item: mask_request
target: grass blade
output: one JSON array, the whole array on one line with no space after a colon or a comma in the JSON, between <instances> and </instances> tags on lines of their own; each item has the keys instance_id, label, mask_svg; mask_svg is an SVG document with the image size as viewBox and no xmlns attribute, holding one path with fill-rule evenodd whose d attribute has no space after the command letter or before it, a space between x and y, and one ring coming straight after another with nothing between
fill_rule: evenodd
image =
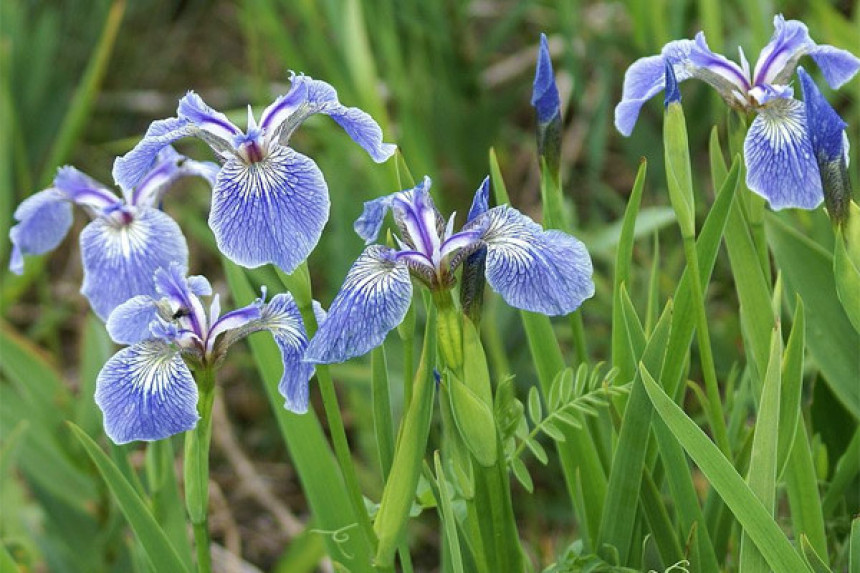
<instances>
[{"instance_id":1,"label":"grass blade","mask_svg":"<svg viewBox=\"0 0 860 573\"><path fill-rule=\"evenodd\" d=\"M806 572L810 571L768 512L727 459L694 422L664 392L646 369L640 367L645 387L654 407L677 440L696 463L725 502L772 568L777 571Z\"/></svg>"},{"instance_id":2,"label":"grass blade","mask_svg":"<svg viewBox=\"0 0 860 573\"><path fill-rule=\"evenodd\" d=\"M93 440L76 425L69 423L71 429L95 464L133 530L144 548L156 571L174 571L178 572L189 571L177 554L175 549L150 512L145 502L138 496L133 487L123 476L119 470Z\"/></svg>"}]
</instances>

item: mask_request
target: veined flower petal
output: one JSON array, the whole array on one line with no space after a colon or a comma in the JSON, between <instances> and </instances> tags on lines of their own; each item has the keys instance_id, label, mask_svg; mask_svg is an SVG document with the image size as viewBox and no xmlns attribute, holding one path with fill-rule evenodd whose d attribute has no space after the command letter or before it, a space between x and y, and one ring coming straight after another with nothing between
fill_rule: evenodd
<instances>
[{"instance_id":1,"label":"veined flower petal","mask_svg":"<svg viewBox=\"0 0 860 573\"><path fill-rule=\"evenodd\" d=\"M112 340L119 344L131 345L153 337L149 327L158 317L158 309L155 301L150 295L138 295L115 307L108 318L106 328Z\"/></svg>"},{"instance_id":2,"label":"veined flower petal","mask_svg":"<svg viewBox=\"0 0 860 573\"><path fill-rule=\"evenodd\" d=\"M762 109L749 128L744 144L744 154L747 167L746 184L754 192L765 198L774 210L792 207L812 210L824 200L818 168L806 127L805 111L802 103L792 99L778 99Z\"/></svg>"},{"instance_id":3,"label":"veined flower petal","mask_svg":"<svg viewBox=\"0 0 860 573\"><path fill-rule=\"evenodd\" d=\"M800 81L804 99L806 119L806 125L813 151L819 160L828 161L841 160L845 154L845 143L844 136L847 125L826 100L810 76L809 76L802 67L797 70Z\"/></svg>"},{"instance_id":4,"label":"veined flower petal","mask_svg":"<svg viewBox=\"0 0 860 573\"><path fill-rule=\"evenodd\" d=\"M313 365L302 360L308 345L308 340L301 314L291 294L283 293L273 297L271 301L262 307L262 315L259 322L261 328L269 330L272 334L281 353L284 370L279 385L279 391L285 399L285 408L296 413L304 413L308 410L309 394L308 383L314 372Z\"/></svg>"},{"instance_id":5,"label":"veined flower petal","mask_svg":"<svg viewBox=\"0 0 860 573\"><path fill-rule=\"evenodd\" d=\"M84 272L84 279L81 291L87 298L95 312L105 321L116 306L138 295L156 296L154 277L156 270L162 267L166 268L174 261L184 273L187 266L188 251L185 240L177 224L165 213L149 208L139 208L134 214L132 222L127 225L117 225L103 219L94 220L81 232L80 241Z\"/></svg>"},{"instance_id":6,"label":"veined flower petal","mask_svg":"<svg viewBox=\"0 0 860 573\"><path fill-rule=\"evenodd\" d=\"M216 320L211 326L208 334L207 351L211 351L218 336L232 330L238 330L243 328L253 321L261 320L261 307L259 303L253 303L244 307L226 313Z\"/></svg>"},{"instance_id":7,"label":"veined flower petal","mask_svg":"<svg viewBox=\"0 0 860 573\"><path fill-rule=\"evenodd\" d=\"M121 350L109 360L98 375L94 399L104 414L105 432L115 444L122 444L137 440L154 441L194 428L199 418L196 407L198 396L196 386L191 373L177 351L161 341L149 340Z\"/></svg>"},{"instance_id":8,"label":"veined flower petal","mask_svg":"<svg viewBox=\"0 0 860 573\"><path fill-rule=\"evenodd\" d=\"M678 84L692 76L692 65L689 58L694 45L693 40L679 40L671 42L664 47L660 55L641 58L632 64L625 73L621 102L615 107L615 126L622 135L629 136L632 132L642 106L664 89L665 81L665 62L670 62L673 66Z\"/></svg>"},{"instance_id":9,"label":"veined flower petal","mask_svg":"<svg viewBox=\"0 0 860 573\"><path fill-rule=\"evenodd\" d=\"M280 137L282 130L290 128L295 129L298 124L291 126L290 120L293 115L307 100L307 84L303 82L293 82L287 94L280 96L262 112L259 127L270 141Z\"/></svg>"},{"instance_id":10,"label":"veined flower petal","mask_svg":"<svg viewBox=\"0 0 860 573\"><path fill-rule=\"evenodd\" d=\"M741 66L719 54L714 53L709 47L703 32L699 32L696 36L694 44L690 52L689 59L692 66L692 75L704 81L716 89L725 100L732 101L735 90L743 94L751 87L749 79Z\"/></svg>"},{"instance_id":11,"label":"veined flower petal","mask_svg":"<svg viewBox=\"0 0 860 573\"><path fill-rule=\"evenodd\" d=\"M809 53L820 69L825 79L830 87L837 89L846 83L854 77L860 69L860 59L849 51L837 48L827 45L816 45L809 50Z\"/></svg>"},{"instance_id":12,"label":"veined flower petal","mask_svg":"<svg viewBox=\"0 0 860 573\"><path fill-rule=\"evenodd\" d=\"M361 216L354 223L354 230L360 237L364 239L366 245L374 242L377 238L386 214L391 207L393 199L398 194L395 193L365 202Z\"/></svg>"},{"instance_id":13,"label":"veined flower petal","mask_svg":"<svg viewBox=\"0 0 860 573\"><path fill-rule=\"evenodd\" d=\"M64 192L68 199L78 205L91 208L98 213L120 204L120 199L111 191L93 179L70 165L59 168L51 187Z\"/></svg>"},{"instance_id":14,"label":"veined flower petal","mask_svg":"<svg viewBox=\"0 0 860 573\"><path fill-rule=\"evenodd\" d=\"M385 161L396 151L396 145L384 143L381 128L371 116L358 108L344 106L339 102L336 90L328 83L302 75L292 75L291 80L294 90L304 90L306 101L290 114L281 128L281 143L285 145L294 130L311 115L321 113L329 116L343 128L351 138L363 148L378 164Z\"/></svg>"},{"instance_id":15,"label":"veined flower petal","mask_svg":"<svg viewBox=\"0 0 860 573\"><path fill-rule=\"evenodd\" d=\"M537 224L513 208L506 205L493 208L484 215L489 221L483 236L487 245L486 278L491 287L502 296L507 303L517 308L549 315L563 315L573 311L594 294L591 259L584 245L574 237L559 231L545 231ZM479 217L473 224L482 222Z\"/></svg>"},{"instance_id":16,"label":"veined flower petal","mask_svg":"<svg viewBox=\"0 0 860 573\"><path fill-rule=\"evenodd\" d=\"M10 270L17 274L23 273L23 256L41 254L56 248L68 232L73 222L72 207L65 193L55 188L48 188L33 195L24 200L15 211L14 218L19 222L10 229L9 234L13 247L10 263Z\"/></svg>"},{"instance_id":17,"label":"veined flower petal","mask_svg":"<svg viewBox=\"0 0 860 573\"><path fill-rule=\"evenodd\" d=\"M128 204L141 206L156 207L169 187L180 178L187 176L199 176L205 179L210 185L214 185L220 166L211 162L200 162L189 159L175 151L172 146L167 146L159 152L155 165L146 175L133 191L124 190Z\"/></svg>"},{"instance_id":18,"label":"veined flower petal","mask_svg":"<svg viewBox=\"0 0 860 573\"><path fill-rule=\"evenodd\" d=\"M243 132L228 119L224 114L213 109L206 104L200 96L193 91L189 91L180 101L177 110L178 117L185 119L201 130L197 135L217 151L232 149L234 138L242 136Z\"/></svg>"},{"instance_id":19,"label":"veined flower petal","mask_svg":"<svg viewBox=\"0 0 860 573\"><path fill-rule=\"evenodd\" d=\"M155 163L159 152L167 146L180 139L194 134L196 130L195 126L186 119L177 117L154 121L150 125L142 139L125 155L116 159L113 166L112 174L117 185L124 189L134 189L144 179Z\"/></svg>"},{"instance_id":20,"label":"veined flower petal","mask_svg":"<svg viewBox=\"0 0 860 573\"><path fill-rule=\"evenodd\" d=\"M249 165L236 158L229 159L221 170L214 188L209 223L215 235L219 250L236 263L252 269L267 263L274 263L287 273L291 272L306 259L317 243L328 218L330 204L327 186L320 170L313 161L289 148L278 145L264 160Z\"/></svg>"},{"instance_id":21,"label":"veined flower petal","mask_svg":"<svg viewBox=\"0 0 860 573\"><path fill-rule=\"evenodd\" d=\"M366 248L349 271L344 284L332 303L327 316L311 341L305 354L305 360L312 363L325 363L342 362L365 353L382 343L387 333L402 321L409 307L412 295L412 286L406 264L396 264L391 258L392 250L379 245L373 245Z\"/></svg>"}]
</instances>

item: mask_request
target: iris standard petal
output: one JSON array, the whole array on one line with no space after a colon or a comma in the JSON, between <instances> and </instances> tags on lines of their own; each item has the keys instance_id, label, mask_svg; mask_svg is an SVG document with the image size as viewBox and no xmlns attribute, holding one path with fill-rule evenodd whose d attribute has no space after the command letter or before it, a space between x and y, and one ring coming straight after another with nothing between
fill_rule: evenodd
<instances>
[{"instance_id":1,"label":"iris standard petal","mask_svg":"<svg viewBox=\"0 0 860 573\"><path fill-rule=\"evenodd\" d=\"M24 200L15 211L14 218L19 222L10 229L9 234L13 247L9 268L13 272L20 275L23 271L23 256L41 254L56 248L69 231L73 221L72 208L65 193L55 188L48 188L33 195Z\"/></svg>"},{"instance_id":2,"label":"iris standard petal","mask_svg":"<svg viewBox=\"0 0 860 573\"><path fill-rule=\"evenodd\" d=\"M720 54L714 53L708 46L704 33L698 32L689 55L689 60L692 65L691 71L693 76L704 81L716 89L725 100L732 101L736 91L743 94L751 87L746 73L742 67Z\"/></svg>"},{"instance_id":3,"label":"iris standard petal","mask_svg":"<svg viewBox=\"0 0 860 573\"><path fill-rule=\"evenodd\" d=\"M333 301L327 315L307 348L305 360L312 363L325 363L342 362L365 353L382 343L387 333L402 321L409 307L412 295L412 285L406 264L398 264L391 259L391 249L378 245L372 245L363 252L351 268L341 289Z\"/></svg>"},{"instance_id":4,"label":"iris standard petal","mask_svg":"<svg viewBox=\"0 0 860 573\"><path fill-rule=\"evenodd\" d=\"M155 300L147 295L138 295L117 306L110 314L106 323L106 328L112 340L118 344L131 345L152 338L150 326L158 317L158 310Z\"/></svg>"},{"instance_id":5,"label":"iris standard petal","mask_svg":"<svg viewBox=\"0 0 860 573\"><path fill-rule=\"evenodd\" d=\"M200 162L189 159L175 151L172 146L167 146L159 152L155 165L145 176L133 191L124 190L129 204L134 205L153 207L158 205L167 189L180 178L187 176L199 176L205 179L210 185L214 185L220 166L210 162Z\"/></svg>"},{"instance_id":6,"label":"iris standard petal","mask_svg":"<svg viewBox=\"0 0 860 573\"><path fill-rule=\"evenodd\" d=\"M167 268L173 261L184 271L187 267L188 249L184 238L177 224L165 213L149 208L140 208L135 211L132 222L121 226L101 218L92 222L81 232L80 242L84 271L84 279L81 291L88 299L93 309L102 320L106 320L116 306L137 295L156 295L154 277L156 270L162 267Z\"/></svg>"},{"instance_id":7,"label":"iris standard petal","mask_svg":"<svg viewBox=\"0 0 860 573\"><path fill-rule=\"evenodd\" d=\"M135 147L123 156L116 159L113 166L112 174L116 183L124 189L134 189L145 177L152 168L160 151L177 140L194 134L196 127L185 118L168 118L151 123L144 136Z\"/></svg>"},{"instance_id":8,"label":"iris standard petal","mask_svg":"<svg viewBox=\"0 0 860 573\"><path fill-rule=\"evenodd\" d=\"M806 127L805 111L802 103L792 99L778 99L761 109L748 130L744 144L744 154L747 168L746 183L751 190L765 198L773 209L777 210L790 207L812 209L819 205L823 199L823 195L818 168Z\"/></svg>"},{"instance_id":9,"label":"iris standard petal","mask_svg":"<svg viewBox=\"0 0 860 573\"><path fill-rule=\"evenodd\" d=\"M391 207L392 201L397 194L395 193L365 202L361 216L354 223L354 229L357 234L365 240L365 244L371 244L377 239L386 214Z\"/></svg>"},{"instance_id":10,"label":"iris standard petal","mask_svg":"<svg viewBox=\"0 0 860 573\"><path fill-rule=\"evenodd\" d=\"M197 127L199 132L195 134L205 141L217 151L232 149L234 139L242 136L243 132L228 119L224 114L213 109L206 104L200 96L193 91L189 91L179 102L177 113L178 117L185 119Z\"/></svg>"},{"instance_id":11,"label":"iris standard petal","mask_svg":"<svg viewBox=\"0 0 860 573\"><path fill-rule=\"evenodd\" d=\"M249 305L229 312L221 316L211 325L208 335L208 346L207 351L211 350L218 336L232 330L238 330L243 328L253 321L261 320L261 311L260 304L253 303Z\"/></svg>"},{"instance_id":12,"label":"iris standard petal","mask_svg":"<svg viewBox=\"0 0 860 573\"><path fill-rule=\"evenodd\" d=\"M294 129L309 116L318 113L328 115L344 129L350 137L364 149L378 164L385 161L396 151L396 145L383 142L383 136L381 128L371 116L358 108L343 106L338 100L337 92L332 85L320 80L315 80L307 76L300 75L292 77L293 89L305 89L307 100L289 117L288 124L281 130L281 142L285 144Z\"/></svg>"},{"instance_id":13,"label":"iris standard petal","mask_svg":"<svg viewBox=\"0 0 860 573\"><path fill-rule=\"evenodd\" d=\"M59 168L51 187L64 192L68 199L78 205L91 208L98 213L120 204L120 199L111 191L87 175L70 165Z\"/></svg>"},{"instance_id":14,"label":"iris standard petal","mask_svg":"<svg viewBox=\"0 0 860 573\"><path fill-rule=\"evenodd\" d=\"M507 303L517 308L550 315L563 315L573 311L594 294L591 259L584 245L578 239L559 231L545 231L537 224L512 207L500 206L492 209L484 215L489 221L483 238L487 245L486 278L491 287L502 296Z\"/></svg>"},{"instance_id":15,"label":"iris standard petal","mask_svg":"<svg viewBox=\"0 0 860 573\"><path fill-rule=\"evenodd\" d=\"M292 123L290 120L295 112L307 101L307 84L293 81L290 89L288 93L279 97L263 111L259 126L270 140L273 140L281 134L282 130L289 128ZM298 124L292 127L294 130Z\"/></svg>"},{"instance_id":16,"label":"iris standard petal","mask_svg":"<svg viewBox=\"0 0 860 573\"><path fill-rule=\"evenodd\" d=\"M781 15L776 15L773 20L774 32L769 42L761 51L754 69L754 84L784 83L792 74L799 58L814 44L809 35L807 26L798 20L787 20Z\"/></svg>"},{"instance_id":17,"label":"iris standard petal","mask_svg":"<svg viewBox=\"0 0 860 573\"><path fill-rule=\"evenodd\" d=\"M103 412L105 432L114 443L121 444L137 440L150 441L161 439L194 428L199 418L196 407L198 397L196 385L190 371L176 350L161 341L149 340L121 350L109 360L98 375L94 400Z\"/></svg>"},{"instance_id":18,"label":"iris standard petal","mask_svg":"<svg viewBox=\"0 0 860 573\"><path fill-rule=\"evenodd\" d=\"M560 114L560 98L553 71L546 34L541 33L535 77L533 84L533 92L531 100L531 104L536 110L538 122L542 124L550 122L555 116Z\"/></svg>"},{"instance_id":19,"label":"iris standard petal","mask_svg":"<svg viewBox=\"0 0 860 573\"><path fill-rule=\"evenodd\" d=\"M317 243L328 218L330 204L327 186L320 170L312 160L287 147L276 146L269 156L258 162L247 164L236 158L228 160L219 174L213 193L209 222L221 252L238 264L251 268L273 262L288 274L306 259Z\"/></svg>"}]
</instances>

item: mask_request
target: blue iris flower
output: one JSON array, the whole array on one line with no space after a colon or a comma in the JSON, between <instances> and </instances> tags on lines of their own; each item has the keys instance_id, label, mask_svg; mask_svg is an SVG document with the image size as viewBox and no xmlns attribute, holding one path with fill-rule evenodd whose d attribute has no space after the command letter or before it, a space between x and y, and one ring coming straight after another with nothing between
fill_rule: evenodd
<instances>
[{"instance_id":1,"label":"blue iris flower","mask_svg":"<svg viewBox=\"0 0 860 573\"><path fill-rule=\"evenodd\" d=\"M200 138L212 148L222 163L214 188L209 223L221 252L237 264L251 268L272 262L289 273L306 259L317 243L328 217L330 205L327 186L322 174L315 162L286 145L297 127L313 114L326 114L336 121L377 162L386 161L397 147L382 142L381 128L366 112L341 105L333 86L303 75L292 75L290 92L278 98L264 110L258 124L249 109L247 130L243 132L224 115L208 107L197 94L190 92L179 101L177 117L153 122L139 144L115 164L114 177L120 184L133 185L142 178L160 149L181 138L191 136Z\"/></svg>"},{"instance_id":2,"label":"blue iris flower","mask_svg":"<svg viewBox=\"0 0 860 573\"><path fill-rule=\"evenodd\" d=\"M81 231L80 242L84 276L81 291L97 315L104 321L117 305L137 295L154 293L153 275L156 269L177 261L184 269L187 265L188 251L185 239L176 223L158 207L164 194L177 179L186 176L200 176L214 184L217 168L214 164L189 160L169 147L161 150L134 185L122 187L123 198L70 165L60 168L51 186L25 199L13 214L18 223L9 231L13 247L9 269L18 274L23 272L23 256L41 254L55 249L70 230L73 221L72 204L83 207L94 220Z\"/></svg>"},{"instance_id":3,"label":"blue iris flower","mask_svg":"<svg viewBox=\"0 0 860 573\"><path fill-rule=\"evenodd\" d=\"M560 98L556 83L550 56L548 42L546 35L541 33L539 48L531 102L536 111L538 124L549 124L556 116L560 116Z\"/></svg>"},{"instance_id":4,"label":"blue iris flower","mask_svg":"<svg viewBox=\"0 0 860 573\"><path fill-rule=\"evenodd\" d=\"M308 407L308 382L313 373L313 366L300 361L307 345L307 337L298 307L290 294L278 294L267 303L264 296L247 306L221 315L218 295L213 296L208 315L199 297L212 295L209 281L201 276L186 277L183 266L174 264L155 272L156 296L137 296L116 307L107 321L108 332L116 343L130 345L109 359L98 375L95 399L103 414L106 434L117 444L138 440L153 441L194 428L199 418L197 408L198 390L184 357L197 366L211 367L221 362L228 347L238 340L254 332L267 330L271 332L281 352L284 370L278 389L286 399L285 408L297 413L306 412Z\"/></svg>"},{"instance_id":5,"label":"blue iris flower","mask_svg":"<svg viewBox=\"0 0 860 573\"><path fill-rule=\"evenodd\" d=\"M774 20L775 31L770 41L761 52L752 73L742 50L739 55L740 65L712 52L701 32L692 40L681 40L668 43L659 55L639 59L625 73L622 100L615 109L615 126L625 136L632 132L642 105L665 88L665 62L670 63L679 83L691 78L703 80L717 90L729 106L744 112L753 112L757 114L750 126L744 144L744 154L747 167L746 184L754 192L765 198L773 209L792 207L811 209L821 204L823 196L817 163L806 126L806 111L803 103L793 98L794 91L789 82L801 57L808 54L816 62L831 87L838 88L851 79L860 69L860 59L849 52L827 45L818 45L811 39L805 24L777 15Z\"/></svg>"},{"instance_id":6,"label":"blue iris flower","mask_svg":"<svg viewBox=\"0 0 860 573\"><path fill-rule=\"evenodd\" d=\"M453 231L454 215L446 222L436 208L429 194L431 180L426 177L417 187L365 203L363 215L354 223L357 233L369 243L376 241L387 210L392 210L400 235L397 250L375 244L368 246L353 265L305 354L305 359L313 363L341 362L364 353L382 343L386 334L402 321L409 307L412 295L411 275L432 289L450 289L455 281L455 271L468 255L486 247L485 273L487 282L511 306L548 315L560 315L572 312L594 293L591 261L585 246L577 239L560 231L546 230L507 204L488 209L489 178L485 179L475 195L467 223L458 233Z\"/></svg>"}]
</instances>

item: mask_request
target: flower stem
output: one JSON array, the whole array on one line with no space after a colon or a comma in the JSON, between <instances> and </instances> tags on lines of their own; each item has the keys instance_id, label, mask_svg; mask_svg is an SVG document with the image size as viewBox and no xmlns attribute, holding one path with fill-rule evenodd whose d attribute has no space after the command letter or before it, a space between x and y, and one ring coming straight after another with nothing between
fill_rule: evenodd
<instances>
[{"instance_id":1,"label":"flower stem","mask_svg":"<svg viewBox=\"0 0 860 573\"><path fill-rule=\"evenodd\" d=\"M730 457L731 451L727 431L721 405L720 393L716 376L714 360L712 353L705 307L703 290L699 279L700 275L698 258L694 236L684 236L684 246L685 254L693 279L690 283L693 289L693 296L696 309L696 336L698 343L708 403L707 412L717 445L724 454Z\"/></svg>"},{"instance_id":2,"label":"flower stem","mask_svg":"<svg viewBox=\"0 0 860 573\"><path fill-rule=\"evenodd\" d=\"M208 525L209 448L211 439L212 411L215 390L214 371L208 366L200 369L196 374L198 389L198 411L200 418L196 427L185 434L185 458L184 465L186 506L194 532L198 571L202 573L208 573L212 571Z\"/></svg>"},{"instance_id":3,"label":"flower stem","mask_svg":"<svg viewBox=\"0 0 860 573\"><path fill-rule=\"evenodd\" d=\"M354 465L351 457L349 445L338 402L337 396L328 366L319 363L316 367L316 375L336 457L338 461L353 511L360 527L375 552L378 542L365 506ZM293 274L288 275L277 269L278 276L292 294L301 313L309 340L315 334L318 327L316 317L313 310L312 289L306 262L296 269Z\"/></svg>"}]
</instances>

